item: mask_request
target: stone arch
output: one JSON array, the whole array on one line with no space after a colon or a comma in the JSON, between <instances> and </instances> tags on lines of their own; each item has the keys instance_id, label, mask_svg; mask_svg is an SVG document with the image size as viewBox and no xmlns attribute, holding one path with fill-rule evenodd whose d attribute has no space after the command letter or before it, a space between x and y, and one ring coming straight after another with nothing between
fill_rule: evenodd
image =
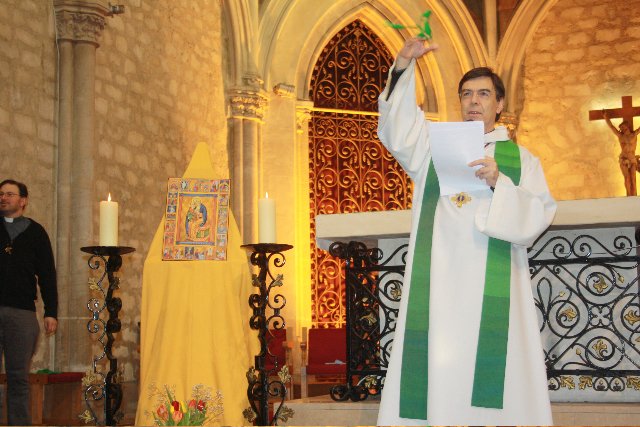
<instances>
[{"instance_id":1,"label":"stone arch","mask_svg":"<svg viewBox=\"0 0 640 427\"><path fill-rule=\"evenodd\" d=\"M228 59L227 68L227 75L225 81L227 87L240 86L244 84L244 79L248 73L257 75L257 69L255 57L256 36L258 17L257 3L250 0L236 0L234 1L225 1L221 2L223 7L222 14L223 23L228 32L229 39L226 44L226 51Z\"/></svg>"},{"instance_id":2,"label":"stone arch","mask_svg":"<svg viewBox=\"0 0 640 427\"><path fill-rule=\"evenodd\" d=\"M295 194L291 220L298 225L309 221L308 191L309 186L306 124L313 108L308 91L314 65L328 41L350 22L359 19L378 36L393 53L397 52L407 38L412 36L412 30L396 30L384 24L386 20L411 25L427 9L432 11L431 22L440 50L418 61L418 95L423 109L431 120L460 120L457 86L460 76L470 68L482 65L494 65L495 58L490 58L482 36L462 0L331 0L307 1L283 0L236 0L223 2L223 16L227 39L227 76L224 81L227 92L238 95L239 108L254 108L260 115L234 115L232 101L230 97L230 150L233 154L232 178L236 184L237 195L243 195L244 201L233 210L244 222L243 235L253 227L254 200L260 184L259 174L269 177L270 165L264 159L268 152L264 149L267 145L293 151L288 172L293 178L291 194ZM307 315L306 302L311 300L304 285L308 277L308 266L299 267L305 261L296 263L297 295L287 295L291 300L298 299L296 318L304 325ZM300 225L294 235L297 260L307 260L308 234ZM528 26L527 18L532 16L520 11L511 26ZM507 38L504 46L518 47L519 40ZM535 8L535 0L524 0L523 9ZM513 87L519 78L505 81ZM506 70L505 61L498 70ZM522 27L517 33L528 31ZM269 109L274 115L266 114ZM548 3L556 0L542 0Z\"/></svg>"},{"instance_id":3,"label":"stone arch","mask_svg":"<svg viewBox=\"0 0 640 427\"><path fill-rule=\"evenodd\" d=\"M257 57L261 75L265 76L269 76L269 67L271 66L279 35L281 34L282 29L285 25L287 17L296 1L294 0L269 0L261 6L260 15L261 16L258 37L260 41L257 46L258 50ZM266 87L271 86L268 81Z\"/></svg>"},{"instance_id":4,"label":"stone arch","mask_svg":"<svg viewBox=\"0 0 640 427\"><path fill-rule=\"evenodd\" d=\"M313 69L324 47L334 35L357 18L379 37L394 55L412 34L411 30L395 30L384 23L388 20L411 26L427 8L433 11L431 22L440 47L437 55L428 55L418 62L418 96L428 117L434 120L459 120L457 86L460 76L472 66L486 63L487 54L482 39L462 0L322 0L318 1L262 0L254 13L257 39L253 45L257 73L264 80L259 83L269 98L269 112L265 124L267 144L291 151L293 159L290 170L295 197L291 213L292 223L297 224L294 234L296 288L286 297L291 301L296 300L296 320L290 322L302 326L310 326L311 295L307 280L310 276L309 220L310 213L309 200L308 123L313 107L308 94ZM283 135L279 129L290 129L296 133ZM228 41L237 48L248 49L240 43ZM270 117L272 111L278 117ZM269 139L277 135L277 141Z\"/></svg>"},{"instance_id":5,"label":"stone arch","mask_svg":"<svg viewBox=\"0 0 640 427\"><path fill-rule=\"evenodd\" d=\"M523 101L521 91L521 73L525 52L538 27L548 12L558 0L525 0L518 8L509 25L498 50L496 61L497 65L496 71L502 78L505 84L507 93L505 106L505 110L513 114L521 111Z\"/></svg>"},{"instance_id":6,"label":"stone arch","mask_svg":"<svg viewBox=\"0 0 640 427\"><path fill-rule=\"evenodd\" d=\"M458 106L456 91L459 77L469 68L488 63L486 49L475 25L462 0L393 1L389 0L370 1L364 0L346 0L327 3L314 4L284 0L271 0L264 7L260 29L260 39L259 70L265 81L265 88L279 83L274 64L292 71L295 75L288 74L288 83L295 87L295 96L300 100L308 100L307 90L315 62L329 39L344 26L357 18L379 35L392 52L400 49L405 39L412 36L411 30L395 30L385 25L385 21L399 22L409 25L427 9L433 11L431 22L441 48L436 55L429 55L418 63L421 79L418 83L420 98L426 100L422 108L439 120L456 119ZM289 52L284 52L276 47L281 40L286 40L296 47Z\"/></svg>"}]
</instances>

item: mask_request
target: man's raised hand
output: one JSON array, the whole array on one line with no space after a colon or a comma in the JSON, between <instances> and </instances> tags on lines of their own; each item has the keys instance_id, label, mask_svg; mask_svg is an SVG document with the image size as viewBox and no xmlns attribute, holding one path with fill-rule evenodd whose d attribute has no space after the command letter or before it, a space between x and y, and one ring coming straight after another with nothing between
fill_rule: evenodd
<instances>
[{"instance_id":1,"label":"man's raised hand","mask_svg":"<svg viewBox=\"0 0 640 427\"><path fill-rule=\"evenodd\" d=\"M396 60L396 69L400 70L406 68L412 59L416 59L421 57L427 53L438 48L438 44L429 44L424 38L415 37L406 40L404 45L398 53Z\"/></svg>"}]
</instances>

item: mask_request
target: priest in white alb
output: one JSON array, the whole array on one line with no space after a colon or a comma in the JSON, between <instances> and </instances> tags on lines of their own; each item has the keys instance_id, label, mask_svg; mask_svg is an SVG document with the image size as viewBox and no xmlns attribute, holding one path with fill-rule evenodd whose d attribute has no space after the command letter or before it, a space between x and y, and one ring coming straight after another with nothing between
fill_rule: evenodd
<instances>
[{"instance_id":1,"label":"priest in white alb","mask_svg":"<svg viewBox=\"0 0 640 427\"><path fill-rule=\"evenodd\" d=\"M414 181L412 227L398 321L380 406L378 425L551 425L552 421L543 353L528 268L527 248L551 224L557 206L549 191L539 160L527 150L510 141L507 129L496 124L504 105L505 89L499 77L487 67L475 68L464 75L458 88L463 121L484 121L484 157L467 164L486 185L483 189L441 196L430 150L430 123L416 104L415 60L437 48L418 37L407 41L396 57L387 86L379 98L379 138Z\"/></svg>"}]
</instances>

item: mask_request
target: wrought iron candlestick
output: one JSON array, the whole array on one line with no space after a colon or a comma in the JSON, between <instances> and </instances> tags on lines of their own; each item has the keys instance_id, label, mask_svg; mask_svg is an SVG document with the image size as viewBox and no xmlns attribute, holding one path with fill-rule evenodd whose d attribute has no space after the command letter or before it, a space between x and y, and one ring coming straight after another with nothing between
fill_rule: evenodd
<instances>
[{"instance_id":1,"label":"wrought iron candlestick","mask_svg":"<svg viewBox=\"0 0 640 427\"><path fill-rule=\"evenodd\" d=\"M88 310L92 313L92 317L87 326L89 332L93 334L100 334L98 340L103 346L103 352L93 358L93 370L88 371L82 383L85 387L84 398L87 408L83 416L86 421L93 421L96 425L101 424L91 404L104 398L104 425L115 426L122 417L122 412L119 411L122 401L122 388L118 376L118 362L112 353L114 338L113 334L119 332L121 328L121 323L118 314L122 306L121 298L113 297L113 292L119 288L119 278L114 275L120 268L122 264L121 255L133 252L135 248L118 246L92 246L80 248L82 251L91 254L88 262L90 270L103 270L97 280L90 279L90 289L101 294L103 298L91 298L87 304ZM105 374L97 371L97 363L105 357L109 360L109 371ZM109 313L107 322L99 316L105 308ZM106 276L108 283L108 288L102 285Z\"/></svg>"},{"instance_id":2,"label":"wrought iron candlestick","mask_svg":"<svg viewBox=\"0 0 640 427\"><path fill-rule=\"evenodd\" d=\"M286 305L286 298L281 293L275 293L274 288L282 286L284 277L280 274L274 275L269 267L281 268L285 263L283 252L294 247L287 244L262 243L245 245L241 247L252 251L250 259L252 265L258 267L259 273L253 275L253 285L258 289L258 293L249 296L249 304L253 311L250 321L250 327L258 332L260 344L260 353L255 356L255 365L247 373L248 384L247 394L251 407L245 410L244 416L251 422L255 421L257 425L277 425L278 420L285 421L293 414L292 410L283 405L287 392L285 383L290 381L290 375L286 366L279 368L277 359L269 350L269 343L273 337L272 330L285 329L285 322L279 311ZM273 419L269 420L269 397L274 401ZM274 362L274 369L267 369L264 364L268 357ZM277 380L273 377L277 372Z\"/></svg>"}]
</instances>

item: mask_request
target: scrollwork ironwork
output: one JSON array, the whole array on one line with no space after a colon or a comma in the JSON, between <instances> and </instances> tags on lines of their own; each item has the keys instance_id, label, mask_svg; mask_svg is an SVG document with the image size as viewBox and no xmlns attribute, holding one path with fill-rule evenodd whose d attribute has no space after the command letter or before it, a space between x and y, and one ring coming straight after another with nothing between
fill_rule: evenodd
<instances>
[{"instance_id":1,"label":"scrollwork ironwork","mask_svg":"<svg viewBox=\"0 0 640 427\"><path fill-rule=\"evenodd\" d=\"M640 311L639 267L640 256L632 250L636 247L631 238L625 235L616 235L607 243L593 235L582 234L569 238L551 233L539 240L529 252L530 270L534 287L534 297L539 316L550 390L571 389L603 391L624 391L629 385L635 389L635 381L640 375Z\"/></svg>"},{"instance_id":2,"label":"scrollwork ironwork","mask_svg":"<svg viewBox=\"0 0 640 427\"><path fill-rule=\"evenodd\" d=\"M368 248L363 243L353 241L348 243L334 242L329 249L330 254L345 261L347 312L347 367L346 384L334 386L329 392L333 399L339 401L350 399L354 401L365 400L368 396L380 393L388 365L402 291L402 283L406 260L408 245L401 245L385 258L383 251L378 248Z\"/></svg>"},{"instance_id":3,"label":"scrollwork ironwork","mask_svg":"<svg viewBox=\"0 0 640 427\"><path fill-rule=\"evenodd\" d=\"M249 306L253 309L249 322L251 328L258 331L258 336L260 344L260 353L253 358L255 366L250 368L247 373L248 385L247 394L250 406L245 412L245 418L251 422L256 421L257 425L278 425L279 420L284 422L293 414L292 410L283 404L288 392L285 384L291 381L287 366L279 366L278 358L269 351L269 344L273 338L273 331L284 329L286 324L281 312L286 304L286 297L277 291L283 284L283 274L273 274L273 270L283 267L286 261L283 252L293 247L291 245L277 244L250 244L242 247L252 250L250 257L250 263L258 268L258 273L252 276L253 286L257 288L258 292L249 296ZM269 401L274 401L273 419L269 419ZM265 362L267 358L271 359L273 368L268 370Z\"/></svg>"},{"instance_id":4,"label":"scrollwork ironwork","mask_svg":"<svg viewBox=\"0 0 640 427\"><path fill-rule=\"evenodd\" d=\"M529 259L535 303L539 316L549 386L549 390L570 389L620 392L629 389L640 391L640 254L632 252L635 247L628 236L614 236L609 244L593 236L582 234L573 238L549 234L539 240L529 252ZM379 248L368 248L361 242L335 242L329 249L331 255L345 262L347 305L347 382L331 388L330 395L335 400L361 400L381 391L388 366L402 290L402 282L408 245L401 245L387 258Z\"/></svg>"},{"instance_id":5,"label":"scrollwork ironwork","mask_svg":"<svg viewBox=\"0 0 640 427\"><path fill-rule=\"evenodd\" d=\"M102 353L93 357L92 368L86 375L83 381L84 388L84 398L87 409L82 417L89 421L93 421L98 425L115 425L123 418L123 413L119 410L122 402L122 387L120 383L117 358L113 356L112 350L115 339L113 335L121 330L121 322L118 315L122 307L122 300L118 297L114 297L114 291L119 289L120 280L115 274L120 268L122 264L121 255L135 251L129 247L115 247L94 246L81 248L82 251L90 254L88 265L91 270L98 272L97 277L89 279L89 286L91 291L98 293L99 297L91 297L86 306L91 313L91 317L86 326L90 334L99 334L97 340L102 346ZM93 404L104 399L104 420L99 418ZM98 363L106 357L109 362L109 369L106 374L98 370ZM106 321L100 315L106 309L108 313L108 317Z\"/></svg>"},{"instance_id":6,"label":"scrollwork ironwork","mask_svg":"<svg viewBox=\"0 0 640 427\"><path fill-rule=\"evenodd\" d=\"M312 225L311 241L312 263L312 326L342 327L346 322L345 288L340 262L315 246L315 216L321 214L326 214L406 209L411 206L411 182L402 169L377 139L377 117L372 113L377 111L377 96L382 92L393 57L382 41L362 21L356 20L337 33L326 45L316 63L311 81L310 96L314 104L309 126L310 182Z\"/></svg>"}]
</instances>

